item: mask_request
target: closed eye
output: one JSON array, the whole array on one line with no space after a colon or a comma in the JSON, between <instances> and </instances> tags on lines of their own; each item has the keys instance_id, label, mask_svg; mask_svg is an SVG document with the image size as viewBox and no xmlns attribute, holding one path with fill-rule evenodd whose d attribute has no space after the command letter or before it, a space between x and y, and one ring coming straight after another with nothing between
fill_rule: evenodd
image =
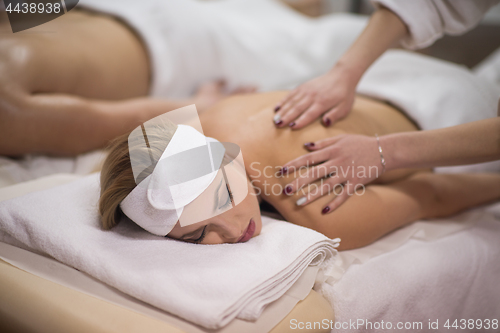
<instances>
[{"instance_id":1,"label":"closed eye","mask_svg":"<svg viewBox=\"0 0 500 333\"><path fill-rule=\"evenodd\" d=\"M215 207L215 210L222 210L227 207L226 206L230 205L233 200L233 197L231 192L229 189L228 185L226 183L225 190L222 186L223 179L222 181L221 179L221 183L220 183L216 193L217 193L217 198Z\"/></svg>"},{"instance_id":2,"label":"closed eye","mask_svg":"<svg viewBox=\"0 0 500 333\"><path fill-rule=\"evenodd\" d=\"M201 236L197 239L193 240L195 243L199 243L205 238L206 234L206 229L208 225L206 225L203 229Z\"/></svg>"}]
</instances>

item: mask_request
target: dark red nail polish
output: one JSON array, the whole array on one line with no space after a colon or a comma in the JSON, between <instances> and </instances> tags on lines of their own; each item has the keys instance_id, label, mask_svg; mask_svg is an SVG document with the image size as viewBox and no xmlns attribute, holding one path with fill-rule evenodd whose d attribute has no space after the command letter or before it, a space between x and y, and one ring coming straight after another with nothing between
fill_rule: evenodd
<instances>
[{"instance_id":1,"label":"dark red nail polish","mask_svg":"<svg viewBox=\"0 0 500 333\"><path fill-rule=\"evenodd\" d=\"M283 191L283 193L287 195L291 193L292 191L292 187L289 185L285 187Z\"/></svg>"},{"instance_id":2,"label":"dark red nail polish","mask_svg":"<svg viewBox=\"0 0 500 333\"><path fill-rule=\"evenodd\" d=\"M280 175L286 174L288 172L288 168L286 167L284 167L280 169Z\"/></svg>"},{"instance_id":3,"label":"dark red nail polish","mask_svg":"<svg viewBox=\"0 0 500 333\"><path fill-rule=\"evenodd\" d=\"M327 128L328 127L331 125L331 120L329 118L325 118L327 119L324 119L324 124Z\"/></svg>"},{"instance_id":4,"label":"dark red nail polish","mask_svg":"<svg viewBox=\"0 0 500 333\"><path fill-rule=\"evenodd\" d=\"M274 109L274 112L278 112L279 111L281 107L280 106L276 106Z\"/></svg>"},{"instance_id":5,"label":"dark red nail polish","mask_svg":"<svg viewBox=\"0 0 500 333\"><path fill-rule=\"evenodd\" d=\"M309 149L316 147L314 146L316 145L312 142L307 142L309 143L305 143L304 146Z\"/></svg>"},{"instance_id":6,"label":"dark red nail polish","mask_svg":"<svg viewBox=\"0 0 500 333\"><path fill-rule=\"evenodd\" d=\"M276 126L281 126L283 123L283 121L281 120L277 121L274 122Z\"/></svg>"},{"instance_id":7,"label":"dark red nail polish","mask_svg":"<svg viewBox=\"0 0 500 333\"><path fill-rule=\"evenodd\" d=\"M294 122L293 122L289 124L289 127L293 127L297 124Z\"/></svg>"},{"instance_id":8,"label":"dark red nail polish","mask_svg":"<svg viewBox=\"0 0 500 333\"><path fill-rule=\"evenodd\" d=\"M326 206L328 207L323 208L322 213L323 214L325 214L329 212L330 211L330 207Z\"/></svg>"}]
</instances>

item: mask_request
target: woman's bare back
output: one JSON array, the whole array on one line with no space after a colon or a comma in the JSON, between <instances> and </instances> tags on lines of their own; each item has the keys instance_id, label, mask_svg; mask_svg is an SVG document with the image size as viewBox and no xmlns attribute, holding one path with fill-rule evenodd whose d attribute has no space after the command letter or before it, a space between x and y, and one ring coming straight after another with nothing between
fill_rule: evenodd
<instances>
[{"instance_id":1,"label":"woman's bare back","mask_svg":"<svg viewBox=\"0 0 500 333\"><path fill-rule=\"evenodd\" d=\"M417 130L416 126L404 115L396 109L384 103L358 96L352 111L349 116L330 127L325 127L318 121L300 130L292 130L288 128L277 129L273 123L273 104L284 96L287 92L272 92L260 94L248 95L228 98L200 116L202 124L206 135L214 137L220 140L238 143L242 148L246 161L247 171L251 177L255 179L271 166L274 172L283 164L306 153L303 145L307 142L312 142L345 133L369 135L370 136ZM398 172L385 175L382 180L386 182L407 176L409 172ZM253 163L253 167L249 164Z\"/></svg>"},{"instance_id":2,"label":"woman's bare back","mask_svg":"<svg viewBox=\"0 0 500 333\"><path fill-rule=\"evenodd\" d=\"M285 163L306 153L303 144L345 133L372 135L417 130L416 126L399 111L386 104L357 96L352 112L348 117L328 128L323 127L318 121L296 132L287 128L277 129L272 122L274 106L287 92L272 92L263 94L248 95L228 98L200 116L205 134L214 137L221 141L227 141L239 144L242 150L247 172L254 186L264 200L276 208L287 221L316 230L330 237L339 237L343 239L341 248L346 249L359 247L369 244L392 230L419 219L449 215L494 198L500 198L500 175L441 175L413 170L399 170L385 174L375 183L367 186L362 195L355 194L334 212L325 215L321 213L323 207L332 200L334 194L327 195L303 207L296 206L296 201L304 194L300 191L290 196L282 194L283 187L297 177L293 173L282 178L276 175L280 167Z\"/></svg>"}]
</instances>

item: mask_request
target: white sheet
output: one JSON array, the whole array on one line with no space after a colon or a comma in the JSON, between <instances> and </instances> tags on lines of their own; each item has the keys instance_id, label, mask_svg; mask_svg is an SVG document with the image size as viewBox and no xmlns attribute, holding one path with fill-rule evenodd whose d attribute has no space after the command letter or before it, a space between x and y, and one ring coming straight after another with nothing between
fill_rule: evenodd
<instances>
[{"instance_id":1,"label":"white sheet","mask_svg":"<svg viewBox=\"0 0 500 333\"><path fill-rule=\"evenodd\" d=\"M455 217L449 219L473 224L470 228L436 239L428 240L420 232L396 249L381 254L371 251L382 245L388 245L390 235L363 249L340 252L342 257L354 257L359 258L356 263L351 265L342 277L333 287L331 296L335 301L336 319L339 324L345 327L334 332L366 332L366 320L373 323L390 322L395 328L398 322L419 322L423 324L421 331L450 332L444 325L448 319L451 325L455 319L500 319L500 289L497 284L500 273L500 203L495 204L469 213L464 222ZM439 323L439 330L428 330L429 321ZM361 326L348 326L358 320L364 320ZM480 331L466 329L461 331ZM382 331L373 329L367 331Z\"/></svg>"},{"instance_id":2,"label":"white sheet","mask_svg":"<svg viewBox=\"0 0 500 333\"><path fill-rule=\"evenodd\" d=\"M52 157L41 155L26 155L21 158L16 159L0 156L0 188L9 186L20 183L55 174L59 174L63 173L67 174L84 175L100 170L100 165L102 165L106 155L102 150L95 151L79 155L75 157Z\"/></svg>"}]
</instances>

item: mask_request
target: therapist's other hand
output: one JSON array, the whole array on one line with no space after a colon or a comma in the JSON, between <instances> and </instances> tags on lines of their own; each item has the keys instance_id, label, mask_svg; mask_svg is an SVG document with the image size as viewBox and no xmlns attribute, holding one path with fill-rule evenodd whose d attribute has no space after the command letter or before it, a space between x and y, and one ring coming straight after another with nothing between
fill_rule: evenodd
<instances>
[{"instance_id":1,"label":"therapist's other hand","mask_svg":"<svg viewBox=\"0 0 500 333\"><path fill-rule=\"evenodd\" d=\"M274 118L275 125L278 127L288 126L293 129L299 129L304 127L321 117L323 125L327 127L348 115L354 102L355 94L355 89L358 82L357 76L346 68L341 66L336 66L328 73L304 83L289 93L275 108L276 114Z\"/></svg>"},{"instance_id":2,"label":"therapist's other hand","mask_svg":"<svg viewBox=\"0 0 500 333\"><path fill-rule=\"evenodd\" d=\"M304 206L323 196L328 195L335 191L336 195L334 199L322 208L322 213L326 214L335 210L357 191L362 191L365 185L379 177L383 170L379 153L377 139L370 136L345 134L314 142L305 143L305 148L311 152L306 154L283 165L281 174L292 174L295 170L300 175L292 182L286 185L284 189L284 195L290 195L298 191L303 194L297 201L297 206ZM305 167L312 166L305 172L301 172ZM314 186L314 182L323 179ZM309 184L313 184L307 193Z\"/></svg>"}]
</instances>

